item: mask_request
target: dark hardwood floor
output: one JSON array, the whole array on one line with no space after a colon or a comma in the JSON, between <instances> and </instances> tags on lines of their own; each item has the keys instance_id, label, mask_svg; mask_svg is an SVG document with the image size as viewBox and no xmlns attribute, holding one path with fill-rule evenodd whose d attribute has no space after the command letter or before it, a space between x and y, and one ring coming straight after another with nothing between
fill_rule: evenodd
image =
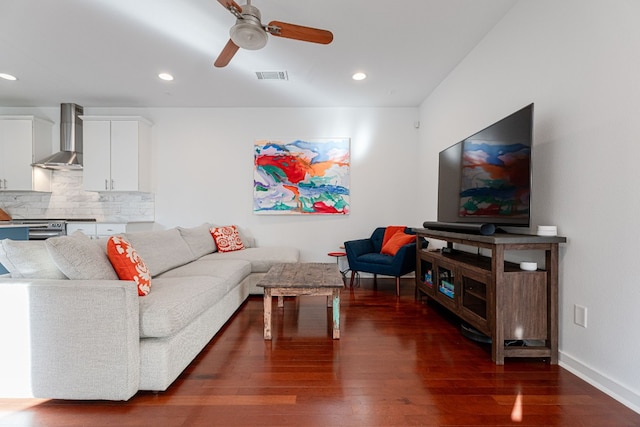
<instances>
[{"instance_id":1,"label":"dark hardwood floor","mask_svg":"<svg viewBox=\"0 0 640 427\"><path fill-rule=\"evenodd\" d=\"M375 291L371 282L364 279L361 287L342 291L341 340L330 339L331 315L324 297L286 298L284 310L274 308L272 342L263 340L263 310L261 297L251 297L169 389L163 393L140 392L127 402L0 399L0 426L42 426L55 427L94 426L397 426L402 425L447 426L514 425L523 426L640 426L640 416L562 368L549 365L540 360L507 360L503 367L491 363L489 347L464 338L459 332L457 322L434 304L414 300L414 283L409 279L403 280L402 296L396 299L394 281L382 279Z\"/></svg>"}]
</instances>

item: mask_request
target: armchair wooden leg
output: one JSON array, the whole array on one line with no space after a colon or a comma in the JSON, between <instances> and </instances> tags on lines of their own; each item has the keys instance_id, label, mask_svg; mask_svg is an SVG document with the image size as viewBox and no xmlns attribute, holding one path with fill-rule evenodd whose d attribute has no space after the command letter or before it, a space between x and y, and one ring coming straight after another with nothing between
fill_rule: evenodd
<instances>
[{"instance_id":1,"label":"armchair wooden leg","mask_svg":"<svg viewBox=\"0 0 640 427\"><path fill-rule=\"evenodd\" d=\"M376 291L377 289L377 274L374 273L373 276L373 286Z\"/></svg>"},{"instance_id":2,"label":"armchair wooden leg","mask_svg":"<svg viewBox=\"0 0 640 427\"><path fill-rule=\"evenodd\" d=\"M353 288L354 279L356 274L356 271L354 270L351 271L350 284L350 288Z\"/></svg>"},{"instance_id":3,"label":"armchair wooden leg","mask_svg":"<svg viewBox=\"0 0 640 427\"><path fill-rule=\"evenodd\" d=\"M396 292L397 296L400 296L400 277L396 277Z\"/></svg>"}]
</instances>

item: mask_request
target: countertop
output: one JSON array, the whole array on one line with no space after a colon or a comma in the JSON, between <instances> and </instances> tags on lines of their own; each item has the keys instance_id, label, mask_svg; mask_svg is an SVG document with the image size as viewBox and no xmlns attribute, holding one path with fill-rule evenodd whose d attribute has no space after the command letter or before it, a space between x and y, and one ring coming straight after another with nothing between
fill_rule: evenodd
<instances>
[{"instance_id":1,"label":"countertop","mask_svg":"<svg viewBox=\"0 0 640 427\"><path fill-rule=\"evenodd\" d=\"M0 228L28 228L29 226L33 226L33 224L25 225L27 224L15 224L9 221L0 221ZM44 224L35 224L35 226L46 226L46 224L42 223Z\"/></svg>"}]
</instances>

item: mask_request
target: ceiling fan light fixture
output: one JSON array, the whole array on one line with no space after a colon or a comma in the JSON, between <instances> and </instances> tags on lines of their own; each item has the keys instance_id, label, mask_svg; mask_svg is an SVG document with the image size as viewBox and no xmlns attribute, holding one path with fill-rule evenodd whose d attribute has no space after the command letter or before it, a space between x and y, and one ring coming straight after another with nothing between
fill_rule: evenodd
<instances>
[{"instance_id":1,"label":"ceiling fan light fixture","mask_svg":"<svg viewBox=\"0 0 640 427\"><path fill-rule=\"evenodd\" d=\"M261 23L261 13L257 8L251 5L249 0L246 5L242 6L242 19L237 19L236 24L230 30L230 38L236 45L244 49L251 50L257 50L263 48L267 42L268 36Z\"/></svg>"},{"instance_id":2,"label":"ceiling fan light fixture","mask_svg":"<svg viewBox=\"0 0 640 427\"><path fill-rule=\"evenodd\" d=\"M230 35L231 40L238 46L244 49L251 50L257 50L262 48L267 44L268 36L262 27L253 23L249 22L246 19L238 23L231 28Z\"/></svg>"},{"instance_id":3,"label":"ceiling fan light fixture","mask_svg":"<svg viewBox=\"0 0 640 427\"><path fill-rule=\"evenodd\" d=\"M218 68L226 67L239 49L256 50L263 48L267 43L268 38L272 36L321 44L328 44L332 42L334 36L330 31L283 22L277 21L272 21L267 25L262 24L260 11L255 7L251 5L251 0L246 0L247 4L241 6L237 4L235 0L217 0L221 5L236 17L236 22L229 31L230 39L225 45L213 65Z\"/></svg>"}]
</instances>

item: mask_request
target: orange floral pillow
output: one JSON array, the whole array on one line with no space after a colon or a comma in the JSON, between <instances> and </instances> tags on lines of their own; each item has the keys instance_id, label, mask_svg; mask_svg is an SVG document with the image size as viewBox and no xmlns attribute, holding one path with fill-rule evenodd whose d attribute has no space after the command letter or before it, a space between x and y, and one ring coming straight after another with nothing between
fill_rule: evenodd
<instances>
[{"instance_id":1,"label":"orange floral pillow","mask_svg":"<svg viewBox=\"0 0 640 427\"><path fill-rule=\"evenodd\" d=\"M393 256L395 256L399 249L403 246L414 241L416 237L415 235L407 234L403 232L398 232L393 235L381 249L381 253Z\"/></svg>"},{"instance_id":2,"label":"orange floral pillow","mask_svg":"<svg viewBox=\"0 0 640 427\"><path fill-rule=\"evenodd\" d=\"M130 280L135 282L137 286L139 296L143 296L148 294L150 290L151 278L150 272L142 259L128 241L118 236L112 236L107 243L107 254L110 261L120 280Z\"/></svg>"},{"instance_id":3,"label":"orange floral pillow","mask_svg":"<svg viewBox=\"0 0 640 427\"><path fill-rule=\"evenodd\" d=\"M235 225L227 226L211 228L210 230L219 252L228 252L240 250L245 248Z\"/></svg>"}]
</instances>

